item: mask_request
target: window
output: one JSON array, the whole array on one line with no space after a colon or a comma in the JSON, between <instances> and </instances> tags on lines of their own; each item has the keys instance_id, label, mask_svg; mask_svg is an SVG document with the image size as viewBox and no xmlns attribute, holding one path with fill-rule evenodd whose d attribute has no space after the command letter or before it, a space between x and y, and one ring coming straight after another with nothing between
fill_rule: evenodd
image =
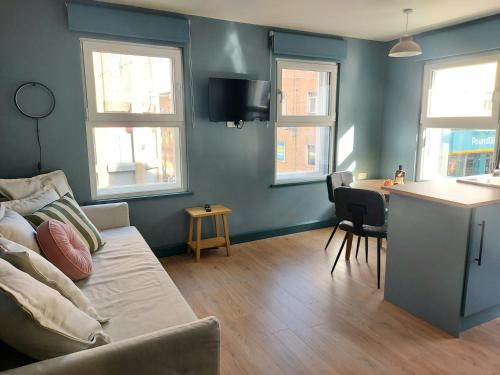
<instances>
[{"instance_id":1,"label":"window","mask_svg":"<svg viewBox=\"0 0 500 375\"><path fill-rule=\"evenodd\" d=\"M424 86L422 102L419 165L419 179L426 180L442 177L458 177L491 173L496 147L496 130L498 126L499 100L497 93L500 89L500 54L486 55L450 60L426 65L424 71Z\"/></svg>"},{"instance_id":2,"label":"window","mask_svg":"<svg viewBox=\"0 0 500 375\"><path fill-rule=\"evenodd\" d=\"M277 92L276 163L275 183L282 183L322 179L330 172L333 152L333 140L335 121L335 111L337 72L337 65L333 63L310 62L278 59L277 64ZM285 148L287 153L285 160L284 153Z\"/></svg>"},{"instance_id":3,"label":"window","mask_svg":"<svg viewBox=\"0 0 500 375\"><path fill-rule=\"evenodd\" d=\"M316 92L311 91L309 92L308 93L308 108L307 110L308 114L315 114L317 111L317 96Z\"/></svg>"},{"instance_id":4,"label":"window","mask_svg":"<svg viewBox=\"0 0 500 375\"><path fill-rule=\"evenodd\" d=\"M281 92L281 96L282 110L282 114L285 115L286 115L287 101L286 93L285 92Z\"/></svg>"},{"instance_id":5,"label":"window","mask_svg":"<svg viewBox=\"0 0 500 375\"><path fill-rule=\"evenodd\" d=\"M86 92L88 142L92 193L94 199L155 194L184 191L186 186L184 106L183 101L181 49L175 48L106 41L82 39L83 60Z\"/></svg>"},{"instance_id":6,"label":"window","mask_svg":"<svg viewBox=\"0 0 500 375\"><path fill-rule=\"evenodd\" d=\"M285 162L286 160L286 155L285 142L280 140L277 142L276 159L277 161L281 162Z\"/></svg>"},{"instance_id":7,"label":"window","mask_svg":"<svg viewBox=\"0 0 500 375\"><path fill-rule=\"evenodd\" d=\"M307 147L307 161L308 165L315 165L316 163L316 146L313 144L308 144Z\"/></svg>"}]
</instances>

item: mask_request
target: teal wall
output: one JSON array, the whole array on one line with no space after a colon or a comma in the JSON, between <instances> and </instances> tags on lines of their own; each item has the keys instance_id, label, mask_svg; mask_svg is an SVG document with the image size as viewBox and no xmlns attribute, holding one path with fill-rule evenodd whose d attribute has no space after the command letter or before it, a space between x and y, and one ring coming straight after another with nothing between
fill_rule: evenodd
<instances>
[{"instance_id":1,"label":"teal wall","mask_svg":"<svg viewBox=\"0 0 500 375\"><path fill-rule=\"evenodd\" d=\"M311 223L322 223L332 217L325 184L317 184L272 188L274 161L274 128L261 123L250 123L242 130L228 129L222 124L209 123L207 109L207 77L218 74L245 74L257 79L269 80L270 62L267 28L263 27L190 16L192 43L193 79L196 126L188 120L187 131L189 189L194 195L130 201L131 219L152 247L159 249L174 247L185 241L187 221L183 208L208 203L224 203L235 210L230 217L231 233L242 240L246 234ZM0 178L9 178L36 175L37 153L34 124L16 111L11 98L15 89L23 81L38 80L52 88L57 98L56 110L51 117L41 121L41 134L45 170L64 169L79 202L91 200L86 142L79 37L105 38L99 35L68 31L64 0L3 0L0 5L0 161ZM354 126L354 144L340 170L356 161L356 171L367 172L369 177L377 177L379 168L385 69L385 44L348 38L346 59L341 61L340 72L338 116L338 139Z\"/></svg>"},{"instance_id":2,"label":"teal wall","mask_svg":"<svg viewBox=\"0 0 500 375\"><path fill-rule=\"evenodd\" d=\"M424 62L450 57L492 51L500 49L500 17L498 15L456 26L419 35L415 38L422 45L423 55L411 58L391 58L387 57L385 94L383 118L383 135L381 144L380 165L380 177L391 177L398 164L402 164L407 172L408 178L413 179L415 175L417 148L417 138L419 129L420 107ZM395 41L386 44L386 53L391 48Z\"/></svg>"},{"instance_id":3,"label":"teal wall","mask_svg":"<svg viewBox=\"0 0 500 375\"><path fill-rule=\"evenodd\" d=\"M337 170L344 170L355 163L355 172L368 172L368 178L377 178L379 173L380 155L380 148L382 137L381 126L382 122L385 79L385 60L386 52L381 43L363 40L348 39L347 59L341 62L340 69L340 81L339 90L337 150L344 149L348 150L352 148L352 152L348 153L343 161L338 158ZM345 133L352 129L354 130L353 143L344 141Z\"/></svg>"}]
</instances>

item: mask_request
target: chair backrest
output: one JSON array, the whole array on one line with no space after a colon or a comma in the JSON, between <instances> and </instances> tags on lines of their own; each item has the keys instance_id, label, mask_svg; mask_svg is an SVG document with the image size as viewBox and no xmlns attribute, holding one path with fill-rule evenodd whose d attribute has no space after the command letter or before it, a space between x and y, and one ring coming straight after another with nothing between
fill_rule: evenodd
<instances>
[{"instance_id":1,"label":"chair backrest","mask_svg":"<svg viewBox=\"0 0 500 375\"><path fill-rule=\"evenodd\" d=\"M343 186L349 187L351 183L355 182L354 181L353 173L350 171L344 171L340 172L337 172L341 174L342 183L342 187Z\"/></svg>"},{"instance_id":2,"label":"chair backrest","mask_svg":"<svg viewBox=\"0 0 500 375\"><path fill-rule=\"evenodd\" d=\"M382 194L374 191L362 189L342 187L339 187L334 190L335 200L336 215L339 220L347 220L352 222L355 228L359 231L363 225L380 226L384 225L385 221L385 200Z\"/></svg>"},{"instance_id":3,"label":"chair backrest","mask_svg":"<svg viewBox=\"0 0 500 375\"><path fill-rule=\"evenodd\" d=\"M354 181L353 177L353 173L349 171L342 171L340 172L335 172L329 175L327 175L326 180L328 192L329 202L335 203L334 190L339 187L349 187L352 182Z\"/></svg>"}]
</instances>

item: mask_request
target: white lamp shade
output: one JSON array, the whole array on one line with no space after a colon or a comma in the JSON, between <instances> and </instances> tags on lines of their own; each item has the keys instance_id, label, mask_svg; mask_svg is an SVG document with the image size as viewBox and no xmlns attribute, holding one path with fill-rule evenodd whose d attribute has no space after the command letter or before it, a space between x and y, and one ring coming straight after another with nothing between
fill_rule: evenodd
<instances>
[{"instance_id":1,"label":"white lamp shade","mask_svg":"<svg viewBox=\"0 0 500 375\"><path fill-rule=\"evenodd\" d=\"M393 46L389 52L389 57L405 57L416 56L422 54L422 50L419 44L415 42L411 36L403 36L398 43Z\"/></svg>"}]
</instances>

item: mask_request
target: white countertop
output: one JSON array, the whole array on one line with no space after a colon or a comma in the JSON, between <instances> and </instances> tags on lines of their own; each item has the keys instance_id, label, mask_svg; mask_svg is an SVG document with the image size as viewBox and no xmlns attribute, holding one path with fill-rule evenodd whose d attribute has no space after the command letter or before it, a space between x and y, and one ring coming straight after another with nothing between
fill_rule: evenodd
<instances>
[{"instance_id":1,"label":"white countertop","mask_svg":"<svg viewBox=\"0 0 500 375\"><path fill-rule=\"evenodd\" d=\"M410 183L403 185L398 185L382 188L393 194L399 194L436 202L462 207L466 207L470 208L500 203L500 189L493 187L486 187L456 182L456 179L441 179L438 180Z\"/></svg>"}]
</instances>

